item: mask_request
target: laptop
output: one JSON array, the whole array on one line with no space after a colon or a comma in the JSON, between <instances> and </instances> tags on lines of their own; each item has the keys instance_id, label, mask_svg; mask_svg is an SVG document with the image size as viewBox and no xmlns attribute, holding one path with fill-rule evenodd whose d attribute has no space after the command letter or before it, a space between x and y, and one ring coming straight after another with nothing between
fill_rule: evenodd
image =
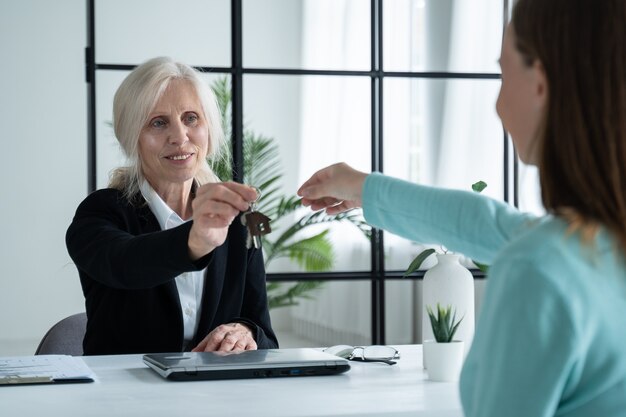
<instances>
[{"instance_id":1,"label":"laptop","mask_svg":"<svg viewBox=\"0 0 626 417\"><path fill-rule=\"evenodd\" d=\"M351 368L348 360L312 348L298 348L296 349L280 349L254 350L239 352L192 352L147 354L143 356L144 363L163 377L169 380L180 381L229 379L332 375L347 372Z\"/></svg>"}]
</instances>

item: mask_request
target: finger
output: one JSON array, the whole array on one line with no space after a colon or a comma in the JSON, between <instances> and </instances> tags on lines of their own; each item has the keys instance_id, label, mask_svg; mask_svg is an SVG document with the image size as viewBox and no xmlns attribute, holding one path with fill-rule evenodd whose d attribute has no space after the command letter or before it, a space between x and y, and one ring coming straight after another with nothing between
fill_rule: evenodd
<instances>
[{"instance_id":1,"label":"finger","mask_svg":"<svg viewBox=\"0 0 626 417\"><path fill-rule=\"evenodd\" d=\"M257 345L256 343L252 338L248 343L245 348L245 350L257 350Z\"/></svg>"},{"instance_id":2,"label":"finger","mask_svg":"<svg viewBox=\"0 0 626 417\"><path fill-rule=\"evenodd\" d=\"M235 182L227 182L223 183L224 186L237 193L248 203L257 200L258 194L257 196L257 191L255 188L248 185Z\"/></svg>"},{"instance_id":3,"label":"finger","mask_svg":"<svg viewBox=\"0 0 626 417\"><path fill-rule=\"evenodd\" d=\"M250 201L254 201L256 198L256 192L252 188L242 184L232 183L216 183L212 184L206 184L198 188L196 192L196 198L194 199L194 203L199 204L206 204L207 201L217 201L228 204L239 211L244 211L248 209Z\"/></svg>"},{"instance_id":4,"label":"finger","mask_svg":"<svg viewBox=\"0 0 626 417\"><path fill-rule=\"evenodd\" d=\"M231 351L238 341L239 340L237 336L236 336L231 333L227 333L222 340L219 346L216 350L221 351Z\"/></svg>"},{"instance_id":5,"label":"finger","mask_svg":"<svg viewBox=\"0 0 626 417\"><path fill-rule=\"evenodd\" d=\"M311 187L317 184L319 184L320 181L318 177L318 173L316 173L306 181L298 188L297 193L298 196L303 196L304 194L304 190L306 190Z\"/></svg>"},{"instance_id":6,"label":"finger","mask_svg":"<svg viewBox=\"0 0 626 417\"><path fill-rule=\"evenodd\" d=\"M191 350L193 352L200 352L204 351L208 341L209 340L205 337L198 345Z\"/></svg>"},{"instance_id":7,"label":"finger","mask_svg":"<svg viewBox=\"0 0 626 417\"><path fill-rule=\"evenodd\" d=\"M314 200L306 199L302 199L304 206L310 206L314 210L319 210L327 207L331 207L342 203L342 201L335 198L329 197Z\"/></svg>"},{"instance_id":8,"label":"finger","mask_svg":"<svg viewBox=\"0 0 626 417\"><path fill-rule=\"evenodd\" d=\"M354 209L355 207L347 202L341 202L343 203L330 207L326 208L326 214L329 215L334 215L348 211Z\"/></svg>"},{"instance_id":9,"label":"finger","mask_svg":"<svg viewBox=\"0 0 626 417\"><path fill-rule=\"evenodd\" d=\"M245 339L243 340L238 340L234 345L232 349L234 351L245 351L248 344L246 340Z\"/></svg>"},{"instance_id":10,"label":"finger","mask_svg":"<svg viewBox=\"0 0 626 417\"><path fill-rule=\"evenodd\" d=\"M231 220L235 218L241 212L230 204L224 202L213 200L207 200L209 201L199 202L195 203L193 207L194 215L197 216L206 216L210 218L214 218L218 217Z\"/></svg>"},{"instance_id":11,"label":"finger","mask_svg":"<svg viewBox=\"0 0 626 417\"><path fill-rule=\"evenodd\" d=\"M207 341L204 347L203 351L207 352L210 351L217 351L223 339L226 332L222 326L219 327L210 332L205 339Z\"/></svg>"},{"instance_id":12,"label":"finger","mask_svg":"<svg viewBox=\"0 0 626 417\"><path fill-rule=\"evenodd\" d=\"M334 197L330 191L326 189L325 185L322 183L314 183L309 185L303 185L298 191L298 195L306 199L313 200L318 200L323 198Z\"/></svg>"}]
</instances>

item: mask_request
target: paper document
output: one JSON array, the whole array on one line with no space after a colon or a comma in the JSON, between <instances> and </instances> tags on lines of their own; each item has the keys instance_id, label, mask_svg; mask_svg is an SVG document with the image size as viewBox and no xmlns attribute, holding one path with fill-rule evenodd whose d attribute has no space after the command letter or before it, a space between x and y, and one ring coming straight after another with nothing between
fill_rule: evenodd
<instances>
[{"instance_id":1,"label":"paper document","mask_svg":"<svg viewBox=\"0 0 626 417\"><path fill-rule=\"evenodd\" d=\"M85 364L82 358L65 355L41 355L37 356L5 357L0 357L0 386L5 385L45 383L93 382L96 377L92 370Z\"/></svg>"}]
</instances>

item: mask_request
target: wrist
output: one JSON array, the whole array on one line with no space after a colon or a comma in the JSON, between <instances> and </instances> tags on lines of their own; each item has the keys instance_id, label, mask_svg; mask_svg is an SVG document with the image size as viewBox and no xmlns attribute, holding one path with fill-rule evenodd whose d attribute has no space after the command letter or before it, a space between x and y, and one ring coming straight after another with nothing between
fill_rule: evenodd
<instances>
[{"instance_id":1,"label":"wrist","mask_svg":"<svg viewBox=\"0 0 626 417\"><path fill-rule=\"evenodd\" d=\"M189 233L188 242L188 250L189 256L192 261L196 261L211 252L215 247L207 247L207 246L202 239L198 237L196 233L195 234L193 225Z\"/></svg>"}]
</instances>

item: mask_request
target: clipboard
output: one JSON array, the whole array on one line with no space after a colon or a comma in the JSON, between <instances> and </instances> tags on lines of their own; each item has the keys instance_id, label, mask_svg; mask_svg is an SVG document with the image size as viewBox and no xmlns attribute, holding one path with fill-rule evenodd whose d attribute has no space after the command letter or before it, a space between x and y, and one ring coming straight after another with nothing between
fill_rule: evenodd
<instances>
[{"instance_id":1,"label":"clipboard","mask_svg":"<svg viewBox=\"0 0 626 417\"><path fill-rule=\"evenodd\" d=\"M80 357L75 357L67 355L41 355L37 356L5 357L0 357L0 386L10 386L30 384L45 384L82 383L93 382L96 380L96 376Z\"/></svg>"}]
</instances>

